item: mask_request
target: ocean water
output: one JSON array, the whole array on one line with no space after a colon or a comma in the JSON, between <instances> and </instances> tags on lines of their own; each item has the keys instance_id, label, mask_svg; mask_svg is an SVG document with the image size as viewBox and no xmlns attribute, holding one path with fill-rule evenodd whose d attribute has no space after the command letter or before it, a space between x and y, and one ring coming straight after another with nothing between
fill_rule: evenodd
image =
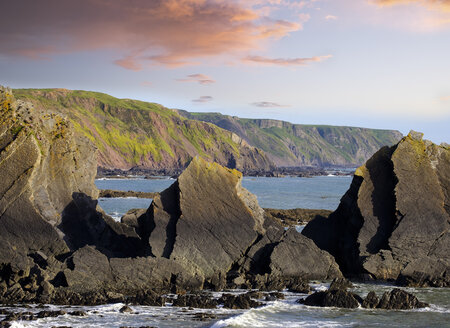
<instances>
[{"instance_id":1,"label":"ocean water","mask_svg":"<svg viewBox=\"0 0 450 328\"><path fill-rule=\"evenodd\" d=\"M308 178L291 177L279 178L253 177L244 177L242 183L244 187L257 196L260 206L267 208L287 209L294 208L326 209L331 210L337 209L340 199L349 187L352 179L352 176L320 176ZM176 180L166 177L159 177L156 179L145 179L141 178L123 179L104 179L96 180L96 184L99 189L108 189L128 191L159 192L170 186ZM118 219L130 209L135 208L146 208L151 204L151 199L126 198L117 198L113 199L103 198L99 198L99 205L110 215L116 219Z\"/></svg>"},{"instance_id":2,"label":"ocean water","mask_svg":"<svg viewBox=\"0 0 450 328\"><path fill-rule=\"evenodd\" d=\"M88 307L49 306L48 310L57 310L61 309L67 312L75 310L81 310L86 312L88 316L80 317L65 315L55 318L46 318L28 322L15 321L11 327L50 327L67 326L79 328L84 327L106 327L117 328L125 326L130 327L152 326L161 328L176 327L209 327L216 328L227 327L231 328L264 327L302 328L307 327L405 327L450 327L450 289L422 288L405 288L408 292L412 292L422 301L430 303L429 307L423 309L409 310L350 309L309 307L295 302L299 299L308 295L284 292L286 299L269 302L264 302L264 306L248 310L232 310L220 308L212 310L193 309L173 307L167 302L165 307L130 306L134 313L119 313L122 303ZM378 295L393 288L389 285L355 284L353 291L363 297L371 290L375 290ZM26 311L37 312L41 310L33 306L32 308L13 308L17 311ZM328 284L314 284L315 290L323 290L327 288ZM204 314L214 316L205 321L197 319ZM212 293L216 298L220 297L221 293ZM234 291L238 293L243 291Z\"/></svg>"}]
</instances>

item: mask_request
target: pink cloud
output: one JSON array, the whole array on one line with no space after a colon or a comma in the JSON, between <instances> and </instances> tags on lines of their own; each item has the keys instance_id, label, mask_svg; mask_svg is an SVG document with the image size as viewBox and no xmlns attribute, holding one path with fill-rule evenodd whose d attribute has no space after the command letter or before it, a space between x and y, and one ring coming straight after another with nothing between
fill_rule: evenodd
<instances>
[{"instance_id":1,"label":"pink cloud","mask_svg":"<svg viewBox=\"0 0 450 328\"><path fill-rule=\"evenodd\" d=\"M206 85L215 83L216 81L209 77L209 76L202 74L190 74L192 75L188 75L186 78L178 79L175 81L184 82L198 82L199 84Z\"/></svg>"},{"instance_id":2,"label":"pink cloud","mask_svg":"<svg viewBox=\"0 0 450 328\"><path fill-rule=\"evenodd\" d=\"M441 11L450 12L450 0L375 0L375 4L376 3L381 6L390 6L399 5L418 4L427 7L428 9Z\"/></svg>"},{"instance_id":3,"label":"pink cloud","mask_svg":"<svg viewBox=\"0 0 450 328\"><path fill-rule=\"evenodd\" d=\"M324 56L316 56L308 58L271 58L259 56L249 56L243 59L243 61L248 62L265 65L291 66L305 66L311 63L318 62L328 59L332 57L332 55L326 55Z\"/></svg>"},{"instance_id":4,"label":"pink cloud","mask_svg":"<svg viewBox=\"0 0 450 328\"><path fill-rule=\"evenodd\" d=\"M29 58L41 58L63 53L102 50L112 51L118 58L113 62L126 69L137 71L148 65L163 65L173 67L198 63L200 59L228 55L239 56L251 50L264 48L268 41L279 39L301 29L302 20L297 12L294 21L274 19L259 12L257 8L266 5L284 7L289 6L287 1L262 0L259 4L238 0L148 0L80 0L76 1L42 0L38 1L16 0L2 2L2 12L9 14L1 16L0 25L2 40L0 47L0 54L10 56L25 56ZM297 4L300 9L300 1L291 1Z\"/></svg>"}]
</instances>

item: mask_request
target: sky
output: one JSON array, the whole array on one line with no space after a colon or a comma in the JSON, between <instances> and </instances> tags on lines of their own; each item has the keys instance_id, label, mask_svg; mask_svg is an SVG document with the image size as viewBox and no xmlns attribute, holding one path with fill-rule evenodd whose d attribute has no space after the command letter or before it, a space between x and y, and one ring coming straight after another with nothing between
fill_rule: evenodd
<instances>
[{"instance_id":1,"label":"sky","mask_svg":"<svg viewBox=\"0 0 450 328\"><path fill-rule=\"evenodd\" d=\"M16 88L62 88L104 92L120 98L128 98L160 103L167 107L199 112L215 112L242 117L279 119L301 124L327 124L398 130L406 135L411 129L425 133L425 138L438 143L450 143L450 0L113 0L84 0L72 1L50 0L0 0L2 11L0 23L0 84Z\"/></svg>"}]
</instances>

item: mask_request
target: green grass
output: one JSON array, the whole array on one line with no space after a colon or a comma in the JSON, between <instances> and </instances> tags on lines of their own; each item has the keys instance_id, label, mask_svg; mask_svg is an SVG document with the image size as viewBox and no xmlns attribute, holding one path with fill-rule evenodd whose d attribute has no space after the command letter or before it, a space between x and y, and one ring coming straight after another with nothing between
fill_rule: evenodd
<instances>
[{"instance_id":1,"label":"green grass","mask_svg":"<svg viewBox=\"0 0 450 328\"><path fill-rule=\"evenodd\" d=\"M35 105L53 109L66 115L73 124L77 133L85 136L94 143L101 152L106 152L112 148L131 165L137 165L144 159L151 157L154 161L159 162L168 157L175 158L178 152L187 152L186 145L190 144L200 155L212 159L218 150L231 152L239 158L239 146L231 140L231 133L211 124L187 119L179 115L177 111L168 109L158 104L126 99L119 99L103 93L78 90L74 91L58 89L18 89L13 91L17 98L32 101Z\"/></svg>"}]
</instances>

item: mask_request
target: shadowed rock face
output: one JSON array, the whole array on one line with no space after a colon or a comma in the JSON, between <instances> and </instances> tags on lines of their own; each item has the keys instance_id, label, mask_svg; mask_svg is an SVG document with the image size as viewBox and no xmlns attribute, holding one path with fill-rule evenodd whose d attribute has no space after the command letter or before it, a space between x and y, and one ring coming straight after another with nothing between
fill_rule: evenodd
<instances>
[{"instance_id":1,"label":"shadowed rock face","mask_svg":"<svg viewBox=\"0 0 450 328\"><path fill-rule=\"evenodd\" d=\"M450 150L446 145L438 146L428 141L422 141L422 134L412 132L395 146L382 148L363 166L356 171L351 187L343 197L337 210L327 219L318 219L311 221L303 231L305 235L313 239L318 246L334 255L344 273L348 275L368 274L377 279L397 280L400 284L418 285L449 286L450 250L449 234L450 220L450 199L449 195L450 181Z\"/></svg>"},{"instance_id":2,"label":"shadowed rock face","mask_svg":"<svg viewBox=\"0 0 450 328\"><path fill-rule=\"evenodd\" d=\"M125 295L138 295L144 304L160 304L161 300L148 289L159 291L196 290L206 287L218 289L226 287L258 287L271 289L302 285L303 278L324 279L342 275L331 255L317 248L312 241L293 230L285 231L283 227L270 218L266 218L255 197L241 186L242 173L196 158L173 185L156 197L147 211L137 211L116 222L97 207L97 190L94 184L96 169L95 149L87 140L76 136L70 123L62 116L40 109L36 109L30 104L15 100L9 89L0 88L0 303L22 302L93 304L125 300Z\"/></svg>"}]
</instances>

